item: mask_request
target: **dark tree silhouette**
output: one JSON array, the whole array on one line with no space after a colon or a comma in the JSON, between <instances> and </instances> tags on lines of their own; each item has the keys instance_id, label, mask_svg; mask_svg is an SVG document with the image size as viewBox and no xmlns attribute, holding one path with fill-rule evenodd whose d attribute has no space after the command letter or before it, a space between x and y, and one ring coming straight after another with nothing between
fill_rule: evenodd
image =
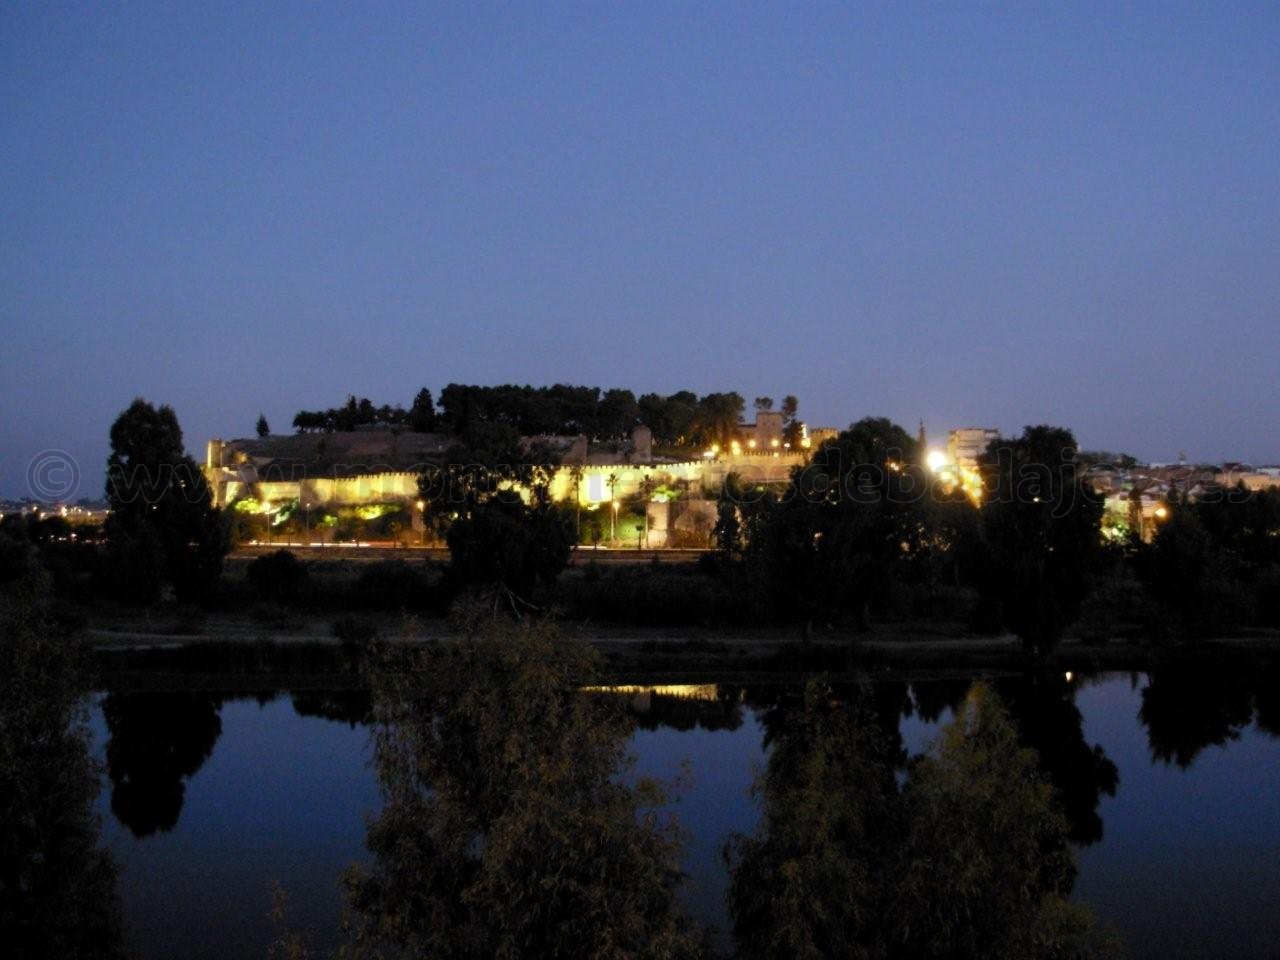
<instances>
[{"instance_id":1,"label":"dark tree silhouette","mask_svg":"<svg viewBox=\"0 0 1280 960\"><path fill-rule=\"evenodd\" d=\"M423 388L416 395L408 413L409 426L413 431L422 433L431 432L436 429L437 417L430 389Z\"/></svg>"},{"instance_id":2,"label":"dark tree silhouette","mask_svg":"<svg viewBox=\"0 0 1280 960\"><path fill-rule=\"evenodd\" d=\"M1254 716L1251 678L1212 670L1163 668L1151 672L1147 686L1143 689L1139 718L1147 729L1148 740L1153 758L1183 768L1189 767L1203 750L1210 746L1222 746L1238 738Z\"/></svg>"},{"instance_id":3,"label":"dark tree silhouette","mask_svg":"<svg viewBox=\"0 0 1280 960\"><path fill-rule=\"evenodd\" d=\"M105 528L109 543L110 570L115 579L116 595L144 601L155 599L162 585L169 582L180 599L197 599L217 581L230 542L221 512L212 506L211 492L202 472L183 449L182 433L171 407L155 407L139 398L117 418L110 431L111 451L107 466L107 495L112 509Z\"/></svg>"},{"instance_id":4,"label":"dark tree silhouette","mask_svg":"<svg viewBox=\"0 0 1280 960\"><path fill-rule=\"evenodd\" d=\"M551 501L549 490L555 467L552 455L538 446L524 446L513 428L477 420L466 429L461 442L449 451L445 468L426 472L418 483L432 522L443 529L450 553L447 584L454 591L489 591L497 605L505 598L516 610L528 600L537 582L551 583L567 565L573 541L573 515Z\"/></svg>"},{"instance_id":5,"label":"dark tree silhouette","mask_svg":"<svg viewBox=\"0 0 1280 960\"><path fill-rule=\"evenodd\" d=\"M78 645L58 630L49 617L50 584L45 574L35 571L0 586L0 759L0 935L3 953L12 960L36 960L48 957L116 958L125 956L114 860L100 844L100 823L93 810L99 787L97 770L91 759L87 724L88 676Z\"/></svg>"},{"instance_id":6,"label":"dark tree silhouette","mask_svg":"<svg viewBox=\"0 0 1280 960\"><path fill-rule=\"evenodd\" d=\"M246 579L260 599L286 604L297 602L305 595L309 580L308 568L290 551L280 550L256 558L250 563L246 572Z\"/></svg>"},{"instance_id":7,"label":"dark tree silhouette","mask_svg":"<svg viewBox=\"0 0 1280 960\"><path fill-rule=\"evenodd\" d=\"M787 620L800 624L806 639L813 623L849 613L861 629L869 626L872 606L884 601L910 554L901 546L914 540L920 527L918 517L925 481L912 438L900 427L885 419L865 418L816 451L810 463L795 469L786 497L763 497L757 505L739 509L740 530L733 533L745 540L745 562L755 570L762 588L773 597L775 609ZM729 531L730 517L721 516L721 531Z\"/></svg>"},{"instance_id":8,"label":"dark tree silhouette","mask_svg":"<svg viewBox=\"0 0 1280 960\"><path fill-rule=\"evenodd\" d=\"M1181 498L1174 498L1166 506L1171 515L1161 526L1146 558L1149 591L1157 603L1155 631L1158 635L1189 639L1228 634L1241 624L1244 604L1240 583L1247 578L1236 553L1222 545L1237 538L1225 528L1231 523L1222 516L1243 505L1228 505L1220 513L1188 504ZM1212 535L1201 518L1207 514L1216 522L1218 537Z\"/></svg>"},{"instance_id":9,"label":"dark tree silhouette","mask_svg":"<svg viewBox=\"0 0 1280 960\"><path fill-rule=\"evenodd\" d=\"M1007 704L1023 744L1036 751L1041 771L1056 790L1069 825L1071 842L1082 845L1096 843L1103 838L1103 824L1097 810L1102 796L1114 796L1118 786L1118 770L1099 745L1090 745L1084 740L1082 715L1074 701L1074 689L1060 673L1044 671L996 681L995 687Z\"/></svg>"},{"instance_id":10,"label":"dark tree silhouette","mask_svg":"<svg viewBox=\"0 0 1280 960\"><path fill-rule=\"evenodd\" d=\"M1070 431L1056 427L1027 427L1019 439L994 441L982 457L980 468L983 485L982 522L986 552L979 585L986 599L999 605L1005 624L1032 650L1045 653L1078 617L1092 570L1101 555L1100 525L1104 502L1078 474L1075 461L1076 443Z\"/></svg>"},{"instance_id":11,"label":"dark tree silhouette","mask_svg":"<svg viewBox=\"0 0 1280 960\"><path fill-rule=\"evenodd\" d=\"M183 780L192 777L209 757L221 732L220 701L194 693L137 692L108 694L102 706L110 737L106 746L107 770L113 785L111 807L118 820L140 837L173 829L179 817L185 793Z\"/></svg>"}]
</instances>

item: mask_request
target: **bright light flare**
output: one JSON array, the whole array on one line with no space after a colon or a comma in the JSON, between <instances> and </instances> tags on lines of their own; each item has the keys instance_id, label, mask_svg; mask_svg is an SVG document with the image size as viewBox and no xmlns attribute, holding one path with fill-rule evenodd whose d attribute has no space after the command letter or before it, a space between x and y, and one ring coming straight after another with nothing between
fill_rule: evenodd
<instances>
[{"instance_id":1,"label":"bright light flare","mask_svg":"<svg viewBox=\"0 0 1280 960\"><path fill-rule=\"evenodd\" d=\"M936 473L940 472L942 468L948 465L948 459L946 454L938 450L932 450L927 453L926 459L926 463L931 472Z\"/></svg>"}]
</instances>

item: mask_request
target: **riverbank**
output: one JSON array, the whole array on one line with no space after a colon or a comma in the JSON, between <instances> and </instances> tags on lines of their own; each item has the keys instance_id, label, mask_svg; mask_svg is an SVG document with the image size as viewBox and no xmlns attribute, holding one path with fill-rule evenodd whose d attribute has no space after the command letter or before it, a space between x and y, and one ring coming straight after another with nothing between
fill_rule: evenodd
<instances>
[{"instance_id":1,"label":"riverbank","mask_svg":"<svg viewBox=\"0 0 1280 960\"><path fill-rule=\"evenodd\" d=\"M600 652L606 681L621 683L704 683L733 678L742 682L794 682L818 671L839 679L863 675L892 677L898 674L1000 672L1051 669L1084 674L1101 671L1144 671L1168 665L1197 664L1263 668L1280 660L1280 632L1200 641L1193 645L1154 646L1129 639L1089 644L1068 637L1045 659L1028 654L1019 640L1011 635L988 637L966 634L959 624L942 622L894 623L865 633L817 632L806 646L795 631L777 629L659 628L560 622L564 635L588 641ZM449 637L448 620L374 615L359 618L361 637L340 639L327 619L295 613L284 624L263 622L251 615L212 614L186 629L172 617L149 615L103 617L88 625L82 633L103 673L138 682L147 674L237 686L254 677L270 687L340 688L359 684L359 668L364 649L375 640L430 646Z\"/></svg>"}]
</instances>

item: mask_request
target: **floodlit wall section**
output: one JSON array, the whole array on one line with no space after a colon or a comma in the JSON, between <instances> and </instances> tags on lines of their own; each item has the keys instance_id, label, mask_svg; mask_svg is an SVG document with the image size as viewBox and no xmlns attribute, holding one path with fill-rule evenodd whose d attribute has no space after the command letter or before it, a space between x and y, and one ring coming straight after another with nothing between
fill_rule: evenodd
<instances>
[{"instance_id":1,"label":"floodlit wall section","mask_svg":"<svg viewBox=\"0 0 1280 960\"><path fill-rule=\"evenodd\" d=\"M612 499L631 500L665 486L693 496L716 496L730 473L736 473L747 483L778 484L787 480L793 467L804 462L804 454L766 454L731 456L665 464L626 464L566 466L558 467L551 483L551 497L557 501L577 501L585 505L604 503ZM344 506L401 501L412 503L420 497L417 472L381 472L348 477L280 478L265 477L257 480L251 465L238 469L225 466L212 457L204 469L219 507L243 498L279 503L296 500L304 504Z\"/></svg>"}]
</instances>

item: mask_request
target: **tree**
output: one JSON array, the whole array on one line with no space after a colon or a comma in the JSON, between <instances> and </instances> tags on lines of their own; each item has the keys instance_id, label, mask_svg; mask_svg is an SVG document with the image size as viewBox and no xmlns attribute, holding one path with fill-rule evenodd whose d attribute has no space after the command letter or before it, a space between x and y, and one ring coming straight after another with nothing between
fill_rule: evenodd
<instances>
[{"instance_id":1,"label":"tree","mask_svg":"<svg viewBox=\"0 0 1280 960\"><path fill-rule=\"evenodd\" d=\"M793 395L787 395L783 398L780 410L784 417L783 439L785 443L790 444L793 448L798 447L803 435L803 424L798 418L798 399Z\"/></svg>"},{"instance_id":2,"label":"tree","mask_svg":"<svg viewBox=\"0 0 1280 960\"><path fill-rule=\"evenodd\" d=\"M537 583L552 583L567 564L572 545L572 521L557 505L529 505L503 498L489 500L472 508L468 515L451 523L446 534L446 542L450 552L449 583L457 589L491 589L496 603L505 596L515 611L519 602L528 603Z\"/></svg>"},{"instance_id":3,"label":"tree","mask_svg":"<svg viewBox=\"0 0 1280 960\"><path fill-rule=\"evenodd\" d=\"M556 469L548 450L523 444L515 430L507 425L473 420L462 438L448 453L445 468L426 472L419 480L420 495L428 501L428 515L437 526L445 528L450 554L448 580L454 591L491 591L495 604L505 598L514 610L527 603L537 582L551 583L567 565L573 542L571 515L550 500L550 484Z\"/></svg>"},{"instance_id":4,"label":"tree","mask_svg":"<svg viewBox=\"0 0 1280 960\"><path fill-rule=\"evenodd\" d=\"M265 415L260 412L255 428L257 436L261 439L267 438L270 434L270 428Z\"/></svg>"},{"instance_id":5,"label":"tree","mask_svg":"<svg viewBox=\"0 0 1280 960\"><path fill-rule=\"evenodd\" d=\"M247 581L261 599L287 604L299 600L305 592L309 578L308 569L291 551L279 550L269 554L258 557L250 563L246 572Z\"/></svg>"},{"instance_id":6,"label":"tree","mask_svg":"<svg viewBox=\"0 0 1280 960\"><path fill-rule=\"evenodd\" d=\"M110 431L111 451L107 466L107 494L112 511L105 527L118 595L144 601L154 599L165 582L171 584L179 599L188 600L203 596L218 579L229 544L226 527L219 509L213 508L211 491L202 472L184 450L181 430L174 412L167 406L155 407L139 398L116 419Z\"/></svg>"},{"instance_id":7,"label":"tree","mask_svg":"<svg viewBox=\"0 0 1280 960\"><path fill-rule=\"evenodd\" d=\"M603 394L598 408L597 436L606 440L616 440L627 436L637 423L639 416L639 407L634 395L630 390L610 389Z\"/></svg>"},{"instance_id":8,"label":"tree","mask_svg":"<svg viewBox=\"0 0 1280 960\"><path fill-rule=\"evenodd\" d=\"M762 815L754 836L734 838L727 851L731 871L730 904L738 950L744 958L847 957L886 960L998 957L1036 958L1101 957L1115 953L1114 941L1096 930L1090 913L1068 901L1075 874L1067 823L1037 765L1036 753L1020 744L1017 730L997 695L984 684L973 684L951 722L923 756L908 761L884 728L884 716L873 689L865 686L841 694L816 682L808 686L802 706L786 706L765 716L772 747L768 765L756 784Z\"/></svg>"},{"instance_id":9,"label":"tree","mask_svg":"<svg viewBox=\"0 0 1280 960\"><path fill-rule=\"evenodd\" d=\"M744 404L743 398L735 392L707 394L699 399L694 414L692 428L696 442L706 445L715 444L727 446L737 433L741 421Z\"/></svg>"},{"instance_id":10,"label":"tree","mask_svg":"<svg viewBox=\"0 0 1280 960\"><path fill-rule=\"evenodd\" d=\"M1201 512L1177 498L1167 504L1169 516L1161 525L1149 551L1147 570L1150 593L1158 603L1156 632L1189 639L1221 635L1238 626L1240 596L1238 566L1229 554L1219 546L1200 519Z\"/></svg>"},{"instance_id":11,"label":"tree","mask_svg":"<svg viewBox=\"0 0 1280 960\"><path fill-rule=\"evenodd\" d=\"M100 842L100 823L94 808L101 787L92 754L87 718L90 687L88 665L82 645L59 629L51 616L51 584L45 572L35 569L0 586L0 780L0 938L6 958L22 960L50 957L125 957L115 861Z\"/></svg>"},{"instance_id":12,"label":"tree","mask_svg":"<svg viewBox=\"0 0 1280 960\"><path fill-rule=\"evenodd\" d=\"M872 607L885 599L907 556L901 546L916 534L926 478L919 466L914 441L902 428L884 418L865 418L819 449L809 464L795 468L787 497L765 500L747 541L746 560L756 565L784 618L800 623L806 640L814 620L851 612L860 628L868 627Z\"/></svg>"},{"instance_id":13,"label":"tree","mask_svg":"<svg viewBox=\"0 0 1280 960\"><path fill-rule=\"evenodd\" d=\"M1087 594L1090 574L1103 553L1100 528L1104 501L1080 476L1077 468L1075 439L1069 430L1047 426L1028 426L1019 439L993 441L980 462L983 496L982 512L985 560L979 573L979 588L988 601L999 604L1005 624L1031 649L1045 654L1079 615L1080 605Z\"/></svg>"},{"instance_id":14,"label":"tree","mask_svg":"<svg viewBox=\"0 0 1280 960\"><path fill-rule=\"evenodd\" d=\"M692 391L682 390L667 396L665 406L665 414L670 434L668 441L676 445L685 445L693 441L692 435L698 399Z\"/></svg>"},{"instance_id":15,"label":"tree","mask_svg":"<svg viewBox=\"0 0 1280 960\"><path fill-rule=\"evenodd\" d=\"M414 432L425 433L434 431L436 427L437 417L430 390L423 388L416 395L408 413L408 420L411 428Z\"/></svg>"},{"instance_id":16,"label":"tree","mask_svg":"<svg viewBox=\"0 0 1280 960\"><path fill-rule=\"evenodd\" d=\"M866 958L874 956L879 925L893 918L882 911L883 871L899 829L893 754L868 708L870 690L860 687L849 704L835 704L832 689L813 681L805 688L802 708L782 712L770 734L773 742L768 764L753 788L761 807L760 823L753 837L735 836L725 849L731 875L729 898L735 938L742 956L752 960L835 957Z\"/></svg>"},{"instance_id":17,"label":"tree","mask_svg":"<svg viewBox=\"0 0 1280 960\"><path fill-rule=\"evenodd\" d=\"M768 411L772 410L774 403L773 398L765 396L760 397L756 397L754 401L754 406L757 411Z\"/></svg>"},{"instance_id":18,"label":"tree","mask_svg":"<svg viewBox=\"0 0 1280 960\"><path fill-rule=\"evenodd\" d=\"M956 717L922 759L912 767L902 794L906 828L891 881L894 914L902 925L895 935L899 955L912 958L1105 956L1115 952L1114 943L1096 933L1090 913L1068 901L1075 874L1067 822L1055 802L1053 788L1039 772L1035 752L1019 744L1017 729L999 698L986 684L974 684Z\"/></svg>"},{"instance_id":19,"label":"tree","mask_svg":"<svg viewBox=\"0 0 1280 960\"><path fill-rule=\"evenodd\" d=\"M388 648L373 664L375 767L385 803L366 833L371 862L348 870L345 881L349 912L349 956L384 956L387 946L405 956L476 958L532 956L679 957L700 955L700 946L678 904L679 847L674 828L652 811L664 799L660 786L646 782L633 786L617 774L625 767L629 723L617 704L579 691L599 674L599 657L586 643L559 636L548 624L506 625L470 610L457 626L454 639L438 650Z\"/></svg>"}]
</instances>

